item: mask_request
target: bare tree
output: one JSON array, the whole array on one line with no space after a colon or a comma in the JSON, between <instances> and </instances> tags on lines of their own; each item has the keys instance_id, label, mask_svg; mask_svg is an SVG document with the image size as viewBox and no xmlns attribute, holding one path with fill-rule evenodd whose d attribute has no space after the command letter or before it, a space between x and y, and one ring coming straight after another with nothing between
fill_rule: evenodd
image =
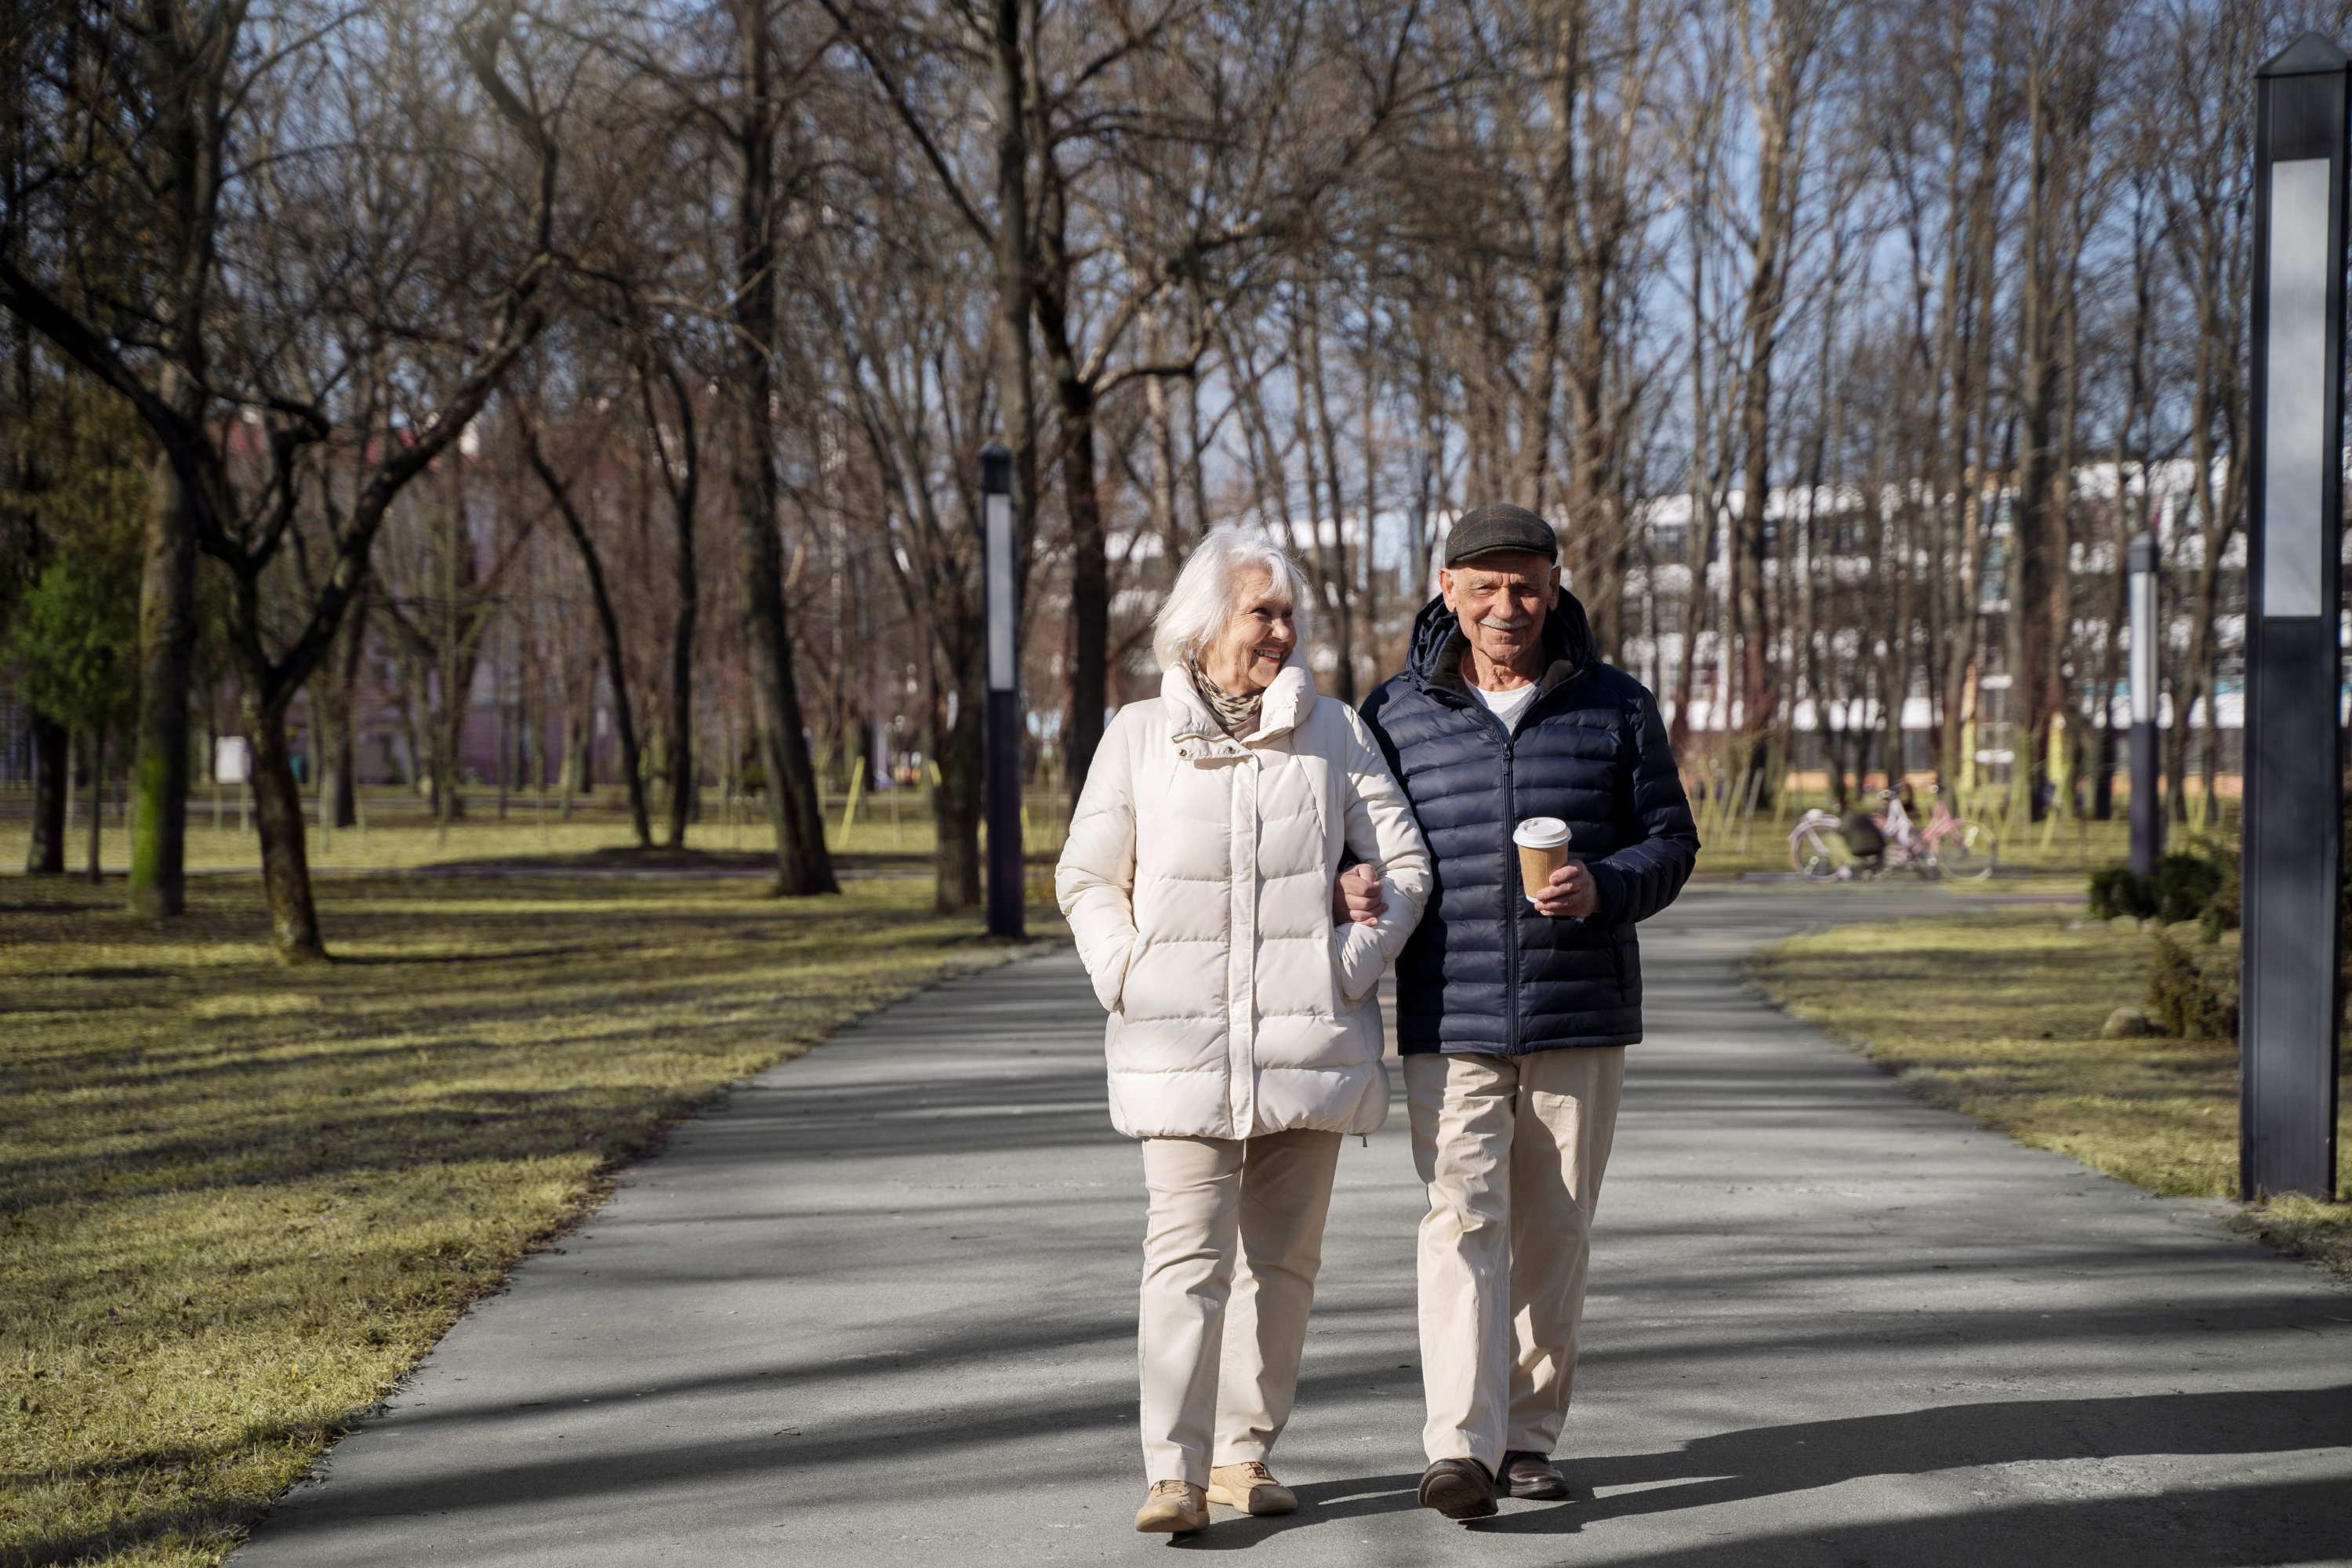
<instances>
[{"instance_id":1,"label":"bare tree","mask_svg":"<svg viewBox=\"0 0 2352 1568\"><path fill-rule=\"evenodd\" d=\"M0 302L135 406L164 450L175 495L150 536L143 658L183 650L194 545L223 562L233 579L229 637L244 678L267 889L277 950L289 963L323 959L286 720L293 700L327 654L366 576L371 548L396 497L457 439L541 327L558 219L559 110L542 92L536 37L508 8L470 15L455 26L422 11L359 15L291 8L254 22L240 0L194 9L157 0L105 43L120 62L87 90L119 93L118 121L139 142L169 146L167 164L143 176L174 215L166 261L141 273L150 294L136 304L44 268L47 258L12 251L0 258ZM164 833L169 796L184 794L185 720L154 694L142 744L156 752L154 832ZM341 439L376 453L348 500L310 482L318 462ZM372 393L394 379L352 374L394 353L408 359L401 405L379 407ZM287 561L316 551L299 594L288 587ZM236 234L242 265L232 276L216 264L228 234ZM184 677L158 668L144 683L152 695ZM471 205L469 223L450 221L461 191ZM501 146L483 141L492 123L507 132ZM79 196L104 195L85 173Z\"/></svg>"},{"instance_id":2,"label":"bare tree","mask_svg":"<svg viewBox=\"0 0 2352 1568\"><path fill-rule=\"evenodd\" d=\"M535 423L526 424L522 439L530 467L546 491L576 550L585 577L603 647L633 834L639 848L651 847L653 839L644 779L642 751L628 678L623 632L601 550L562 468L549 458Z\"/></svg>"}]
</instances>

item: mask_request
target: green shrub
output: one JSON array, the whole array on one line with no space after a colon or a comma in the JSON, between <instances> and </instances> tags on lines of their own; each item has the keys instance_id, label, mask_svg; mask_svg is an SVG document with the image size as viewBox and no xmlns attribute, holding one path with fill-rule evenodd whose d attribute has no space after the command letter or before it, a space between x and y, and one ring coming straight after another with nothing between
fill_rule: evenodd
<instances>
[{"instance_id":1,"label":"green shrub","mask_svg":"<svg viewBox=\"0 0 2352 1568\"><path fill-rule=\"evenodd\" d=\"M2217 860L2221 877L2218 888L2204 908L2200 919L2205 940L2210 942L2218 942L2223 934L2240 928L2242 890L2240 862L2232 853L2227 858Z\"/></svg>"},{"instance_id":2,"label":"green shrub","mask_svg":"<svg viewBox=\"0 0 2352 1568\"><path fill-rule=\"evenodd\" d=\"M2165 924L2200 920L2222 883L2222 868L2202 853L2175 853L2165 856L2158 864L2156 879L2157 917Z\"/></svg>"},{"instance_id":3,"label":"green shrub","mask_svg":"<svg viewBox=\"0 0 2352 1568\"><path fill-rule=\"evenodd\" d=\"M2227 925L2236 924L2235 858L2217 854L2178 852L2163 857L2153 878L2136 877L2126 864L2114 864L2091 872L2088 889L2090 913L2102 921L2121 915L2141 920L2155 919L2167 925L2202 919L2226 889L2230 894L2227 906Z\"/></svg>"},{"instance_id":4,"label":"green shrub","mask_svg":"<svg viewBox=\"0 0 2352 1568\"><path fill-rule=\"evenodd\" d=\"M2120 916L2147 920L2158 912L2154 879L2136 877L2127 865L2118 863L2092 871L2089 880L2089 910L2094 919L2109 920Z\"/></svg>"},{"instance_id":5,"label":"green shrub","mask_svg":"<svg viewBox=\"0 0 2352 1568\"><path fill-rule=\"evenodd\" d=\"M2149 973L2148 1010L2166 1033L2191 1039L2229 1040L2238 1034L2238 1002L2234 985L2227 988L2202 972L2189 951L2159 932L2154 938L2157 952Z\"/></svg>"}]
</instances>

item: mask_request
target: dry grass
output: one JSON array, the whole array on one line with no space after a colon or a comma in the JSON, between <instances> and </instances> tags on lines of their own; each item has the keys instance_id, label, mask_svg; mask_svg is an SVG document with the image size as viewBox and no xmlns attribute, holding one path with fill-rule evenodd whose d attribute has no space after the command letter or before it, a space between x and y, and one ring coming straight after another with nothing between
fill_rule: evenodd
<instances>
[{"instance_id":1,"label":"dry grass","mask_svg":"<svg viewBox=\"0 0 2352 1568\"><path fill-rule=\"evenodd\" d=\"M625 814L614 790L580 803L565 822L559 800L516 794L502 819L490 792L468 792L466 816L441 828L420 798L403 789L369 790L363 802L364 826L320 834L314 818L305 842L313 868L324 872L415 868L441 862L554 856L580 857L626 849L635 844ZM925 792L906 790L862 795L854 816L838 795L826 801L827 844L838 855L886 858L925 870L937 840ZM250 870L259 866L258 844L248 816L241 823L238 789L214 792L205 788L191 800L186 863L194 871ZM772 854L774 839L763 808L757 801L739 800L730 811L714 797L704 819L689 828L688 850L727 856ZM29 794L20 789L0 792L0 869L23 868L29 840ZM1032 861L1058 855L1065 826L1059 799L1031 792L1024 848ZM130 839L110 797L100 814L100 864L110 873L122 871L131 861ZM79 875L87 861L87 819L78 816L66 836L68 870ZM653 807L656 837L667 831L659 802Z\"/></svg>"},{"instance_id":2,"label":"dry grass","mask_svg":"<svg viewBox=\"0 0 2352 1568\"><path fill-rule=\"evenodd\" d=\"M326 883L324 913L337 964L289 973L271 962L257 888L245 879L199 881L188 920L159 928L120 912L120 884L100 889L12 877L0 883L0 1563L210 1564L353 1415L374 1402L520 1255L593 1205L612 1170L725 1084L805 1049L848 1017L949 971L1001 956L976 938L974 921L931 916L927 879L869 879L836 900L779 902L742 881L406 879Z\"/></svg>"},{"instance_id":3,"label":"dry grass","mask_svg":"<svg viewBox=\"0 0 2352 1568\"><path fill-rule=\"evenodd\" d=\"M2079 910L2003 910L1844 927L1781 942L1756 961L1755 973L1777 1002L1840 1039L1862 1047L1922 1094L2032 1145L2056 1151L2159 1194L2226 1198L2237 1190L2238 1068L2235 1043L2157 1037L2102 1039L2098 1030L2113 1007L2143 1002L2153 942L2145 933L2082 921ZM2352 1202L2321 1203L2290 1197L2241 1211L2240 1225L2280 1245L2352 1273ZM2346 1100L2338 1141L2352 1146L2352 1100Z\"/></svg>"}]
</instances>

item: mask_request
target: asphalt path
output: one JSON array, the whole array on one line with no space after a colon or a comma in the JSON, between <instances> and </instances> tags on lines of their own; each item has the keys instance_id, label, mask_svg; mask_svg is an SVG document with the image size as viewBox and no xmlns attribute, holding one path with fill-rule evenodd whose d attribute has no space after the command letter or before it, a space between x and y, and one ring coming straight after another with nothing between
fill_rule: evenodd
<instances>
[{"instance_id":1,"label":"asphalt path","mask_svg":"<svg viewBox=\"0 0 2352 1568\"><path fill-rule=\"evenodd\" d=\"M2352 1563L2352 1292L2229 1232L2214 1205L2157 1199L1916 1101L1869 1063L1763 1005L1738 968L1756 945L1811 924L1957 903L1922 889L1697 888L1644 930L1650 1037L1636 1048L1596 1236L1584 1360L1561 1455L1575 1497L1461 1527L1413 1507L1420 1417L1412 1258L1420 1209L1402 1115L1343 1156L1296 1419L1274 1459L1304 1506L1286 1519L1219 1518L1198 1537L1139 1537L1133 1330L1143 1198L1137 1150L1106 1121L1098 1013L1074 959L1059 951L933 989L745 1086L628 1175L600 1214L464 1319L393 1398L268 1516L235 1568L601 1568L601 1564L1110 1564L1168 1551L1248 1551L1276 1564L2055 1565L2080 1568Z\"/></svg>"}]
</instances>

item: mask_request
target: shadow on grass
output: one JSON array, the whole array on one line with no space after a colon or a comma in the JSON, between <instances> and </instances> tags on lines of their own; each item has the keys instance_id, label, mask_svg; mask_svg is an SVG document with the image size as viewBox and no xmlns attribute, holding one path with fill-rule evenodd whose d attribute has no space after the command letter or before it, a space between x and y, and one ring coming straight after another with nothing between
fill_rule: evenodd
<instances>
[{"instance_id":1,"label":"shadow on grass","mask_svg":"<svg viewBox=\"0 0 2352 1568\"><path fill-rule=\"evenodd\" d=\"M592 952L623 956L629 952L629 944L602 942L558 946L505 949L478 952L352 954L339 952L332 955L333 964L354 967L377 967L497 963L571 957Z\"/></svg>"}]
</instances>

